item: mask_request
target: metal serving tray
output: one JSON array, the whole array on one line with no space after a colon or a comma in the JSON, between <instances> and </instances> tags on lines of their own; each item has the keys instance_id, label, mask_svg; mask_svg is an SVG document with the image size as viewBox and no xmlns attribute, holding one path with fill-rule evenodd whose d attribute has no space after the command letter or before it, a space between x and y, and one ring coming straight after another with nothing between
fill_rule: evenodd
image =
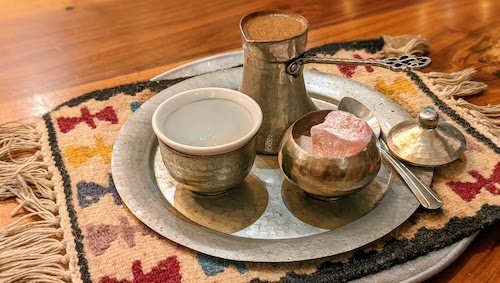
<instances>
[{"instance_id":1,"label":"metal serving tray","mask_svg":"<svg viewBox=\"0 0 500 283\"><path fill-rule=\"evenodd\" d=\"M245 186L236 189L249 195L260 196L252 213L248 213L249 205L242 202L245 198L233 197L233 206L225 202L231 195L211 200L223 204L221 209L206 198L200 198L177 189L160 160L156 139L151 127L151 116L158 105L171 95L188 89L211 86L237 89L241 78L242 51L205 58L182 66L159 75L151 80L171 79L194 76L161 92L140 107L126 123L116 141L113 152L112 167L115 185L124 202L137 218L163 236L173 241L204 253L227 259L262 262L286 262L318 258L338 254L361 247L385 235L405 221L418 208L418 203L397 175L384 164L375 185L367 189L365 194L342 201L345 208L356 199L366 202L370 193L375 197L364 210L335 207L345 218L335 218L335 214L321 213L326 206L332 208L332 204L316 202L303 196L300 191L284 181L274 158L269 156L258 156L254 167ZM305 71L306 86L319 108L334 108L343 95L354 97L372 108L381 122L382 132L387 132L391 126L408 117L407 113L384 96L374 90L348 79L313 71ZM456 259L475 237L471 236L451 246L409 262L361 279L358 281L408 282L421 281L440 271ZM233 221L233 225L221 225L221 221L208 221L219 215L224 215ZM422 170L416 173L427 183L431 182L432 172ZM239 209L240 216L231 215L231 208ZM196 213L189 209L192 205L203 209ZM234 224L237 219L244 219L248 222ZM237 208L238 201L248 208ZM287 225L289 219L299 225ZM274 223L266 222L264 218L273 219ZM258 184L259 189L253 189L252 184Z\"/></svg>"},{"instance_id":2,"label":"metal serving tray","mask_svg":"<svg viewBox=\"0 0 500 283\"><path fill-rule=\"evenodd\" d=\"M161 161L157 148L156 138L151 127L151 117L156 107L167 98L174 94L188 89L209 86L237 89L241 76L241 68L233 68L191 78L162 91L139 108L123 127L114 147L112 168L115 184L120 195L131 211L148 226L167 238L191 248L211 255L229 259L246 261L283 262L304 260L340 254L363 246L380 238L399 226L416 210L419 204L397 175L385 164L371 186L359 193L337 202L327 203L310 198L286 181L277 164L275 156L258 156L250 174L244 183L223 196L217 198L201 197L177 188L177 184L170 176ZM408 118L408 114L389 99L372 89L348 79L309 70L305 75L307 87L319 108L334 108L337 101L344 96L351 96L363 102L373 109L381 122L383 131Z\"/></svg>"}]
</instances>

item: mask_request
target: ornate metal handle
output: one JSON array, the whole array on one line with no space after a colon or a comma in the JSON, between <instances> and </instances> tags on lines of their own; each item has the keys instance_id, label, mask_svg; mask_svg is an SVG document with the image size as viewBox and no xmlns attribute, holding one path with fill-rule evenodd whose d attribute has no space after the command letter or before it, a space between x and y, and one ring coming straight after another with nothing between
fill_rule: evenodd
<instances>
[{"instance_id":1,"label":"ornate metal handle","mask_svg":"<svg viewBox=\"0 0 500 283\"><path fill-rule=\"evenodd\" d=\"M398 58L392 57L378 60L376 59L359 59L337 58L324 58L304 56L295 59L289 62L286 69L286 72L294 76L299 76L302 72L304 64L311 63L333 64L346 65L373 66L381 67L389 69L393 71L404 71L414 69L420 69L426 67L431 63L431 59L428 57L418 57L414 55L407 54L399 56Z\"/></svg>"}]
</instances>

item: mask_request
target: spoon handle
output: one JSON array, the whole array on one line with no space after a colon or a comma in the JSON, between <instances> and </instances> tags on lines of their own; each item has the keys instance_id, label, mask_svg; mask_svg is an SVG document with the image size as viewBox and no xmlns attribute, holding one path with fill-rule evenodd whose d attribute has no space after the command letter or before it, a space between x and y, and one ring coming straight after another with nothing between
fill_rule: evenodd
<instances>
[{"instance_id":1,"label":"spoon handle","mask_svg":"<svg viewBox=\"0 0 500 283\"><path fill-rule=\"evenodd\" d=\"M443 203L442 201L429 187L422 183L422 181L401 162L389 152L387 146L383 140L379 139L380 143L380 147L382 156L391 164L403 179L414 194L423 207L430 209L437 209L441 207Z\"/></svg>"}]
</instances>

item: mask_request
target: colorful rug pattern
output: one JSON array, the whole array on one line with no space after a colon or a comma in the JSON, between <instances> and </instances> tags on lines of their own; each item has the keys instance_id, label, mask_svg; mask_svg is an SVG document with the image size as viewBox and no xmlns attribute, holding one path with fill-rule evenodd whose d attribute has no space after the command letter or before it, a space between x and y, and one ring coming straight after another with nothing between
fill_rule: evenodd
<instances>
[{"instance_id":1,"label":"colorful rug pattern","mask_svg":"<svg viewBox=\"0 0 500 283\"><path fill-rule=\"evenodd\" d=\"M11 282L198 282L341 282L356 279L413 259L449 245L500 219L500 131L480 109L457 97L480 92L485 85L471 81L474 71L466 70L452 74L424 73L416 72L396 73L375 67L313 65L309 68L352 79L375 89L393 99L415 117L423 106L434 105L443 119L457 127L467 136L467 148L465 154L457 161L436 170L432 187L444 201L443 209L435 211L418 210L415 215L390 235L363 249L339 256L303 262L280 264L237 262L217 258L193 251L161 237L137 220L122 202L114 186L110 163L113 144L124 122L146 101L158 92L182 80L135 83L85 94L62 105L45 116L36 127L20 126L13 130L3 129L0 136L2 140L1 166L11 166L0 178L12 181L3 181L0 198L17 197L24 208L41 219L31 226L15 225L0 231L0 281ZM338 56L350 58L382 58L397 50L397 40L382 39L330 44L308 51L323 56ZM14 153L23 151L15 146L16 142L35 153L31 159L16 157L20 162L12 162ZM411 50L418 52L426 49L425 40ZM22 255L29 252L32 257Z\"/></svg>"}]
</instances>

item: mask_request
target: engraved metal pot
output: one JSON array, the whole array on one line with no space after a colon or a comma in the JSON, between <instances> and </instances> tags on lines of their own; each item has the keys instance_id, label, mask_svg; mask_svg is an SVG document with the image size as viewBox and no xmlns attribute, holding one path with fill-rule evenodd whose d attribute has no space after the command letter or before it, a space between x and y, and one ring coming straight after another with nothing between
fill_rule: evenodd
<instances>
[{"instance_id":1,"label":"engraved metal pot","mask_svg":"<svg viewBox=\"0 0 500 283\"><path fill-rule=\"evenodd\" d=\"M256 152L267 154L274 154L278 152L280 142L287 128L295 121L306 113L316 108L306 91L303 74L291 75L286 72L287 62L305 52L307 41L308 23L306 19L297 14L272 11L262 11L247 15L239 22L243 40L244 59L242 81L238 90L253 98L261 107L263 114L263 122L256 138ZM247 30L252 27L253 20L264 15L271 15L277 17L286 17L302 25L302 31L294 36L285 39L269 40L252 39Z\"/></svg>"},{"instance_id":2,"label":"engraved metal pot","mask_svg":"<svg viewBox=\"0 0 500 283\"><path fill-rule=\"evenodd\" d=\"M245 16L240 22L240 28L243 40L244 61L243 66L243 75L239 90L253 98L261 106L263 113L263 124L256 138L256 152L267 154L274 154L278 152L280 142L287 128L297 119L307 113L316 109L312 101L306 91L303 74L304 64L310 63L356 65L368 65L386 68L395 71L423 68L431 63L430 58L411 55L403 55L397 58L387 58L382 60L317 57L306 53L307 37L309 25L307 20L299 14L276 11L258 11ZM262 29L263 37L253 37L251 32L256 29ZM264 18L271 19L268 21L258 21ZM282 36L274 36L275 32ZM287 29L295 31L289 33Z\"/></svg>"},{"instance_id":3,"label":"engraved metal pot","mask_svg":"<svg viewBox=\"0 0 500 283\"><path fill-rule=\"evenodd\" d=\"M332 200L348 196L361 190L370 184L376 176L381 166L381 159L376 137L374 133L366 149L352 156L344 158L322 158L314 156L299 146L295 140L302 135L307 135L312 126L322 123L326 115L332 110L320 110L308 113L292 125L286 132L283 138L278 156L278 161L281 169L289 181L303 190L310 195L317 198L327 200Z\"/></svg>"}]
</instances>

